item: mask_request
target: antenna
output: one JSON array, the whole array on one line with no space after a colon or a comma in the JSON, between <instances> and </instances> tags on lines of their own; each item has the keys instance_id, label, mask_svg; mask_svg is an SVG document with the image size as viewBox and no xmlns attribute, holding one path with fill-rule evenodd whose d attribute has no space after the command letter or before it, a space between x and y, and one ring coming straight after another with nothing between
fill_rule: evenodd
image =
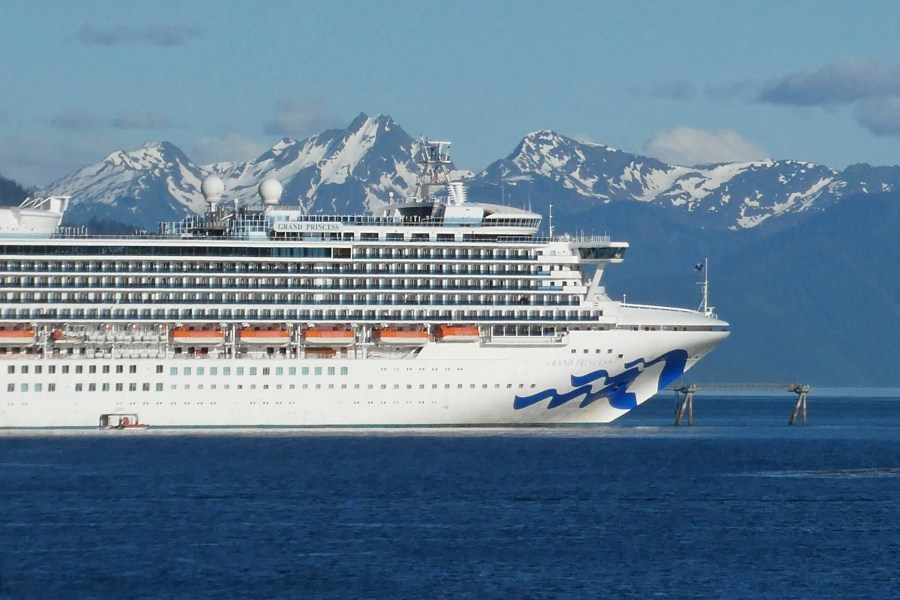
<instances>
[{"instance_id":1,"label":"antenna","mask_svg":"<svg viewBox=\"0 0 900 600\"><path fill-rule=\"evenodd\" d=\"M553 203L549 204L549 238L553 238L554 234L553 221Z\"/></svg>"},{"instance_id":2,"label":"antenna","mask_svg":"<svg viewBox=\"0 0 900 600\"><path fill-rule=\"evenodd\" d=\"M698 284L702 286L702 295L701 304L699 309L706 317L715 317L714 307L709 305L709 279L708 258L705 258L702 267L704 274L704 281Z\"/></svg>"}]
</instances>

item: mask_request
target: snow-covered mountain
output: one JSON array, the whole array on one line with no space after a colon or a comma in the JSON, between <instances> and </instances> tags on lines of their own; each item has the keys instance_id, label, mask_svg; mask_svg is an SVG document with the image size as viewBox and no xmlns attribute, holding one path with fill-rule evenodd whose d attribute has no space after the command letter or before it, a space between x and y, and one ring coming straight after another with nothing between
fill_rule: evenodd
<instances>
[{"instance_id":1,"label":"snow-covered mountain","mask_svg":"<svg viewBox=\"0 0 900 600\"><path fill-rule=\"evenodd\" d=\"M603 204L625 201L664 208L672 218L702 229L741 231L786 222L782 217L824 210L849 194L900 190L900 167L874 167L858 164L842 172L809 162L769 160L684 167L665 164L652 158L617 150L601 144L577 141L548 130L528 134L506 158L500 159L469 179L470 199L530 206L546 215L549 202L560 215L574 216ZM369 213L387 202L391 191L399 198L408 194L416 178L413 139L388 116L360 115L345 129L328 130L303 140L285 138L253 161L196 165L171 143L154 143L132 152L117 151L101 162L72 173L48 187L48 193L71 195L73 200L66 222L83 224L93 220L107 220L154 230L158 221L174 220L205 209L199 186L205 175L216 174L225 181L227 197L254 203L258 183L272 176L284 184L283 202L300 204L310 212Z\"/></svg>"},{"instance_id":2,"label":"snow-covered mountain","mask_svg":"<svg viewBox=\"0 0 900 600\"><path fill-rule=\"evenodd\" d=\"M691 214L696 225L703 227L742 229L754 228L770 218L829 206L846 187L839 172L824 166L805 162L770 160L685 167L669 165L652 158L623 152L601 144L580 142L547 130L527 135L511 155L490 165L471 184L484 192L495 194L502 186L505 199L521 200L524 191L533 201L541 197L573 206L629 200L649 203ZM894 171L888 188L900 180L900 172Z\"/></svg>"},{"instance_id":3,"label":"snow-covered mountain","mask_svg":"<svg viewBox=\"0 0 900 600\"><path fill-rule=\"evenodd\" d=\"M106 157L102 162L90 165L66 176L49 186L48 193L72 196L67 222L82 224L95 220L106 220L155 229L152 223L182 219L184 215L203 210L204 200L199 191L201 182L207 173L188 159L180 149L167 142L148 144L141 149L129 152L117 151Z\"/></svg>"},{"instance_id":4,"label":"snow-covered mountain","mask_svg":"<svg viewBox=\"0 0 900 600\"><path fill-rule=\"evenodd\" d=\"M170 142L152 143L132 152L117 151L99 163L81 169L48 186L47 193L69 195L73 199L65 221L71 224L111 221L155 231L158 222L177 220L206 209L199 185L207 175L214 174L225 180L227 197L247 203L257 201L256 189L261 181L270 177L278 179L284 186L283 202L302 205L309 212L370 212L388 201L390 191L402 195L415 183L413 140L388 116L369 117L361 113L345 130L328 130L301 141L285 138L253 161L196 165Z\"/></svg>"}]
</instances>

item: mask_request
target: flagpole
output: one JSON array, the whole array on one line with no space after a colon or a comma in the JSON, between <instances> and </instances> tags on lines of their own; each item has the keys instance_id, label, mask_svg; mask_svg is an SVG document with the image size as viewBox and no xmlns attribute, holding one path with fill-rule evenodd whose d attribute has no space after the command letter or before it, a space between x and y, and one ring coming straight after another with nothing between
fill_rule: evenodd
<instances>
[{"instance_id":1,"label":"flagpole","mask_svg":"<svg viewBox=\"0 0 900 600\"><path fill-rule=\"evenodd\" d=\"M704 258L704 283L703 292L704 314L708 314L709 309L708 298L708 292L709 288L708 277L709 273L708 266L708 258Z\"/></svg>"}]
</instances>

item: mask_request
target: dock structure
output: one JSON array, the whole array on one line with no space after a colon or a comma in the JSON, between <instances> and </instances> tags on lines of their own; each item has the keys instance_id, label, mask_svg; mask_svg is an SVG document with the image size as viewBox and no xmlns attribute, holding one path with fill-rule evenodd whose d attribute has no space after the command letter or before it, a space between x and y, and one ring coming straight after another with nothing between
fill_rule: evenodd
<instances>
[{"instance_id":1,"label":"dock structure","mask_svg":"<svg viewBox=\"0 0 900 600\"><path fill-rule=\"evenodd\" d=\"M718 390L738 390L742 391L753 390L785 390L797 394L797 400L789 420L790 427L796 425L798 418L804 427L807 423L807 400L811 387L807 384L789 384L769 383L747 384L708 384L704 386L696 384L686 384L680 383L667 387L676 393L674 426L680 426L687 415L687 426L693 426L693 401L695 393L703 388Z\"/></svg>"},{"instance_id":2,"label":"dock structure","mask_svg":"<svg viewBox=\"0 0 900 600\"><path fill-rule=\"evenodd\" d=\"M790 387L790 391L797 394L798 398L789 421L789 426L795 426L799 412L801 416L801 423L804 427L807 423L807 397L810 390L810 386L805 384L795 384Z\"/></svg>"},{"instance_id":3,"label":"dock structure","mask_svg":"<svg viewBox=\"0 0 900 600\"><path fill-rule=\"evenodd\" d=\"M693 398L694 392L698 389L696 385L692 384L691 385L683 386L675 389L676 394L675 415L675 425L680 426L685 415L687 413L689 426L693 426ZM679 397L680 393L683 397Z\"/></svg>"}]
</instances>

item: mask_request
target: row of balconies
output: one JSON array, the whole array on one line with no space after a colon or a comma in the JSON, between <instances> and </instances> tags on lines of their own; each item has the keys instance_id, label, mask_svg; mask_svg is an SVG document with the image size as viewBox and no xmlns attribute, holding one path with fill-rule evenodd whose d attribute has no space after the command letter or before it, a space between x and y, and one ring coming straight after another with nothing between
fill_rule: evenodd
<instances>
[{"instance_id":1,"label":"row of balconies","mask_svg":"<svg viewBox=\"0 0 900 600\"><path fill-rule=\"evenodd\" d=\"M46 272L58 271L65 272L175 272L195 269L200 265L202 270L225 272L263 271L304 272L318 266L326 265L332 267L339 265L356 264L360 261L429 261L444 261L452 263L494 262L507 264L511 262L534 263L538 255L525 253L509 255L482 253L459 254L424 251L408 251L383 249L362 251L358 250L345 258L322 257L317 260L294 260L265 262L249 260L243 261L211 260L198 263L194 260L176 261L161 261L121 260L118 256L105 259L91 259L47 261L43 260L12 260L0 261L0 270L15 272L23 271ZM153 248L141 249L151 254ZM347 263L349 258L355 263Z\"/></svg>"},{"instance_id":2,"label":"row of balconies","mask_svg":"<svg viewBox=\"0 0 900 600\"><path fill-rule=\"evenodd\" d=\"M580 298L574 296L560 297L551 297L541 296L498 299L436 299L409 297L399 298L375 298L363 299L341 298L302 298L298 299L275 295L269 298L211 298L207 297L187 298L157 297L155 298L102 296L92 297L51 298L43 299L6 299L3 304L44 304L48 305L61 304L143 304L234 305L238 304L249 305L300 305L323 306L335 305L346 306L398 306L402 305L435 306L574 306L580 305Z\"/></svg>"},{"instance_id":3,"label":"row of balconies","mask_svg":"<svg viewBox=\"0 0 900 600\"><path fill-rule=\"evenodd\" d=\"M129 264L120 268L108 268L89 266L82 268L33 268L29 265L14 267L0 264L0 277L13 273L43 273L63 275L70 273L127 274L141 275L150 273L184 275L219 273L226 275L255 274L265 275L276 274L301 275L327 274L338 275L393 274L423 274L448 275L461 274L484 275L519 275L523 274L542 275L549 273L552 265L545 264L535 265L437 263L430 262L379 262L344 264L337 265L325 263L294 268L286 268L278 266L257 265L262 268L223 268L220 263L211 263L186 267L175 265L169 268L143 269L136 264ZM556 265L557 270L570 270L569 265Z\"/></svg>"},{"instance_id":4,"label":"row of balconies","mask_svg":"<svg viewBox=\"0 0 900 600\"><path fill-rule=\"evenodd\" d=\"M287 283L271 282L252 282L256 285L237 286L232 284L217 283L213 280L202 282L184 280L172 283L122 282L65 283L35 282L6 283L6 288L0 288L0 292L13 293L22 290L58 290L76 293L81 290L87 289L100 291L109 290L145 290L149 291L172 290L224 290L238 293L250 290L255 291L276 291L291 290L326 293L345 291L377 291L381 290L442 291L452 290L471 291L529 291L533 292L560 291L567 287L572 287L580 285L579 281L573 279L550 282L543 280L499 280L506 283L500 283L496 280L483 280L479 284L454 280L428 281L421 280L405 281L394 280L373 282L369 281L350 284L342 284L306 282L291 282Z\"/></svg>"},{"instance_id":5,"label":"row of balconies","mask_svg":"<svg viewBox=\"0 0 900 600\"><path fill-rule=\"evenodd\" d=\"M111 309L57 309L45 310L29 309L14 311L7 309L0 312L0 318L7 320L30 321L40 320L47 321L108 320L128 321L141 320L194 321L237 321L282 322L287 321L310 322L427 322L511 322L550 322L595 321L600 317L600 312L567 311L538 313L480 314L468 311L423 311L415 313L407 313L400 311L330 311L289 310L273 311L266 315L264 309L243 309L238 311L226 310L168 309L140 309L117 310Z\"/></svg>"}]
</instances>

